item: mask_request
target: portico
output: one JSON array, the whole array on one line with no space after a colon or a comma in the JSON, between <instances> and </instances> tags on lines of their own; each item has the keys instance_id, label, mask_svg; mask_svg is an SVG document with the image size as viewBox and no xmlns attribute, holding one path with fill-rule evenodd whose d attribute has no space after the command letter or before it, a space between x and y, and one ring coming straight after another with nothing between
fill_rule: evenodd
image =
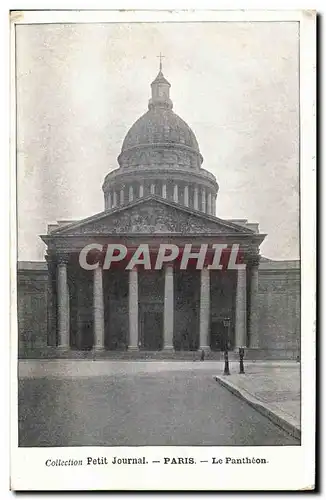
<instances>
[{"instance_id":1,"label":"portico","mask_svg":"<svg viewBox=\"0 0 326 500\"><path fill-rule=\"evenodd\" d=\"M114 215L105 213L80 223L60 226L42 238L48 243L48 263L49 281L54 285L49 290L53 313L48 317L57 318L57 322L51 321L48 329L53 332L52 340L60 349L129 350L160 350L165 351L224 350L226 340L231 348L255 346L257 334L257 327L252 309L256 303L258 285L257 272L258 260L258 245L263 236L230 223L227 229L222 221L184 207L178 207L179 224L186 215L188 224L191 216L196 218L191 222L202 225L202 237L190 231L178 231L170 225L170 232L157 235L151 227L149 217L152 212L157 214L154 223L156 229L161 215L168 224L170 211L175 209L175 204L155 196L150 197L132 202L126 207L116 210ZM135 248L137 243L146 241L153 255L157 256L160 243L165 242L182 247L191 241L194 248L212 240L223 241L227 244L243 241L245 269L211 269L211 264L205 263L202 269L196 270L196 259L185 269L180 269L180 259L164 264L161 269L145 269L143 265L136 265L129 269L123 261L108 269L103 266L104 259L99 259L96 269L86 270L79 265L79 254L81 249L92 241L101 242L105 246L107 241L123 243L128 248ZM127 233L123 232L125 221L133 225L135 214L142 213L142 232ZM118 221L123 237L112 230ZM224 324L226 318L230 318L230 326L226 331Z\"/></svg>"}]
</instances>

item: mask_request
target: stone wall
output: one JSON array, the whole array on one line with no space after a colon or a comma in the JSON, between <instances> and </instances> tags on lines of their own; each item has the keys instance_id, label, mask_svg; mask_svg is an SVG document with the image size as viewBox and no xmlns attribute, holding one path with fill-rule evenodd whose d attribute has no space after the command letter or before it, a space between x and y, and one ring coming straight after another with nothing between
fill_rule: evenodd
<instances>
[{"instance_id":1,"label":"stone wall","mask_svg":"<svg viewBox=\"0 0 326 500\"><path fill-rule=\"evenodd\" d=\"M32 349L36 350L41 349L47 346L47 291L48 281L47 266L45 262L19 262L17 269L17 296L18 318L18 336L19 334L18 345L19 355L23 357L28 350Z\"/></svg>"},{"instance_id":2,"label":"stone wall","mask_svg":"<svg viewBox=\"0 0 326 500\"><path fill-rule=\"evenodd\" d=\"M300 354L300 266L299 261L264 261L260 263L259 272L259 295L258 299L259 303L259 348L277 356L295 358Z\"/></svg>"}]
</instances>

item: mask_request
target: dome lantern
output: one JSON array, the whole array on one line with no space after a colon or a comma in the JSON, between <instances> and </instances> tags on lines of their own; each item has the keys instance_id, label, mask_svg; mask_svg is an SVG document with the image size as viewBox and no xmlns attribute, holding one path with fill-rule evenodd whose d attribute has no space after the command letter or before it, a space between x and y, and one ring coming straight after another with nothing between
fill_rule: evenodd
<instances>
[{"instance_id":1,"label":"dome lantern","mask_svg":"<svg viewBox=\"0 0 326 500\"><path fill-rule=\"evenodd\" d=\"M164 76L162 70L162 57L165 57L160 54L160 63L159 72L156 78L151 84L152 96L149 102L148 106L149 110L153 109L155 107L159 107L168 109L172 109L173 105L169 95L170 88L171 86Z\"/></svg>"}]
</instances>

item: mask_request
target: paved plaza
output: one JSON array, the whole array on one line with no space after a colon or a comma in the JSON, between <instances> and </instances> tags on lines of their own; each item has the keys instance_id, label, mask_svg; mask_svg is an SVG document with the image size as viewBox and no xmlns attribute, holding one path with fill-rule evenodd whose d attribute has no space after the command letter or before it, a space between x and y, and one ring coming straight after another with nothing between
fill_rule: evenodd
<instances>
[{"instance_id":1,"label":"paved plaza","mask_svg":"<svg viewBox=\"0 0 326 500\"><path fill-rule=\"evenodd\" d=\"M290 432L300 440L301 436L300 373L300 363L287 362L279 365L269 366L264 366L263 364L249 363L246 368L245 375L239 374L236 370L227 377L219 374L216 378L219 383L233 393L245 400L263 414L268 416L271 420Z\"/></svg>"},{"instance_id":2,"label":"paved plaza","mask_svg":"<svg viewBox=\"0 0 326 500\"><path fill-rule=\"evenodd\" d=\"M147 445L224 445L298 445L299 441L271 421L247 403L216 382L214 376L223 373L223 363L214 361L201 362L163 361L140 361L136 362L112 361L53 360L49 361L20 361L19 367L19 446L124 446ZM272 362L266 363L246 363L247 373L242 380L249 380L255 370L261 373L275 372L279 373L292 367L292 380L299 370L292 364ZM238 371L238 364L231 364L231 370Z\"/></svg>"}]
</instances>

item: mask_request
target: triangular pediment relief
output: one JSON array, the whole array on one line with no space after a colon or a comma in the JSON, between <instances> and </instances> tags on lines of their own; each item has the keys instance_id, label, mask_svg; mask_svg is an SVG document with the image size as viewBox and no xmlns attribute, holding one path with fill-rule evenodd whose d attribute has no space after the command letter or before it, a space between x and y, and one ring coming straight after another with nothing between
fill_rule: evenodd
<instances>
[{"instance_id":1,"label":"triangular pediment relief","mask_svg":"<svg viewBox=\"0 0 326 500\"><path fill-rule=\"evenodd\" d=\"M253 231L242 226L222 220L182 206L172 202L153 196L138 200L125 206L114 210L106 211L84 220L58 229L52 232L51 235L99 235L131 233L136 234L164 234L168 233L185 234L212 234L221 233L225 234L238 233L246 233L253 234Z\"/></svg>"}]
</instances>

